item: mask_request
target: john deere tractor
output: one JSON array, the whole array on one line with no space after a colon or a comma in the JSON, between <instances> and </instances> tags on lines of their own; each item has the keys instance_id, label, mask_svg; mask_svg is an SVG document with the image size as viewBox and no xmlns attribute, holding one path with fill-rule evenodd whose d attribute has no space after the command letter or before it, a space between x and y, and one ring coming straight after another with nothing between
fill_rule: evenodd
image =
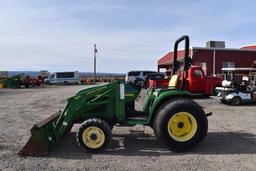
<instances>
[{"instance_id":1,"label":"john deere tractor","mask_svg":"<svg viewBox=\"0 0 256 171\"><path fill-rule=\"evenodd\" d=\"M172 77L169 83L169 88L163 89L156 89L152 88L147 90L147 95L144 102L142 111L136 111L134 107L135 101L141 90L136 86L131 83L116 81L106 84L85 89L80 91L75 95L67 99L68 102L64 110L59 112L43 121L35 124L31 130L32 136L24 147L19 153L21 155L40 155L48 153L48 151L58 144L61 139L72 127L76 123L80 123L80 127L76 135L77 144L89 152L98 152L105 149L111 143L112 131L113 126L128 126L141 125L150 126L154 131L155 135L160 142L162 142L173 151L180 152L187 151L202 141L207 133L208 127L208 123L207 116L201 106L191 99L191 94L185 90L185 80L187 75L187 71L191 64L191 58L189 58L189 36L183 36L175 42L173 64ZM179 43L185 40L185 52L182 68L177 58L177 52Z\"/></svg>"}]
</instances>

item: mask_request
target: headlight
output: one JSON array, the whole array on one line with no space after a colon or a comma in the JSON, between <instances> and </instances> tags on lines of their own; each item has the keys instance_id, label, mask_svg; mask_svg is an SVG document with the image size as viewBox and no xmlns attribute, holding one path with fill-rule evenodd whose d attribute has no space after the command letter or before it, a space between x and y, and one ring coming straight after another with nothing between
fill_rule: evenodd
<instances>
[{"instance_id":1,"label":"headlight","mask_svg":"<svg viewBox=\"0 0 256 171\"><path fill-rule=\"evenodd\" d=\"M154 92L153 95L157 97L158 96L158 92Z\"/></svg>"}]
</instances>

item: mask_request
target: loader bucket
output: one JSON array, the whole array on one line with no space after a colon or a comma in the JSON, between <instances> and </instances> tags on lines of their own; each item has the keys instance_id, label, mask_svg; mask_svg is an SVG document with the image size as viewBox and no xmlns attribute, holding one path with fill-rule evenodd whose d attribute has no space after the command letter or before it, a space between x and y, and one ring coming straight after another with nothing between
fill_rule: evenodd
<instances>
[{"instance_id":1,"label":"loader bucket","mask_svg":"<svg viewBox=\"0 0 256 171\"><path fill-rule=\"evenodd\" d=\"M61 113L61 111L59 111L59 112L38 123L34 125L30 131L31 131L31 136L30 138L23 148L18 154L22 156L37 156L45 154L47 154L50 149L57 143L57 140L55 139L54 130L53 132L55 123L59 117Z\"/></svg>"}]
</instances>

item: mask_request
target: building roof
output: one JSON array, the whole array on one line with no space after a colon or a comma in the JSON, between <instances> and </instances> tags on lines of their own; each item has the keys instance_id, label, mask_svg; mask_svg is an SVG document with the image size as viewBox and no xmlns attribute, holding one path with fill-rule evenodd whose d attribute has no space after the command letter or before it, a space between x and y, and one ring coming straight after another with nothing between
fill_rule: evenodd
<instances>
[{"instance_id":1,"label":"building roof","mask_svg":"<svg viewBox=\"0 0 256 171\"><path fill-rule=\"evenodd\" d=\"M172 63L174 52L172 51L170 52L169 52L162 57L157 61L158 65L167 65ZM177 58L178 60L183 58L185 54L185 51L183 50L179 50L177 54ZM192 49L189 49L189 55L190 57L192 53Z\"/></svg>"},{"instance_id":2,"label":"building roof","mask_svg":"<svg viewBox=\"0 0 256 171\"><path fill-rule=\"evenodd\" d=\"M254 45L245 45L240 47L240 49L245 49L252 50L256 50L256 44L252 44Z\"/></svg>"}]
</instances>

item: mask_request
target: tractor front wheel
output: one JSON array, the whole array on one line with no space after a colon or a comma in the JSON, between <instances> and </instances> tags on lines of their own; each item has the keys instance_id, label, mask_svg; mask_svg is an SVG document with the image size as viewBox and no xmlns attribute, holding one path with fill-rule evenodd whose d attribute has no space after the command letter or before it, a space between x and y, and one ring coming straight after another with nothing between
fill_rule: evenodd
<instances>
[{"instance_id":1,"label":"tractor front wheel","mask_svg":"<svg viewBox=\"0 0 256 171\"><path fill-rule=\"evenodd\" d=\"M163 104L159 109L156 115L153 125L156 136L160 141L165 143L172 151L179 152L183 152L188 150L198 144L206 136L208 129L208 121L205 113L199 105L193 101L189 99L174 99Z\"/></svg>"},{"instance_id":2,"label":"tractor front wheel","mask_svg":"<svg viewBox=\"0 0 256 171\"><path fill-rule=\"evenodd\" d=\"M111 128L110 127L104 120L96 118L91 118L82 123L82 124L77 133L76 137L78 145L83 148L90 152L96 152L100 151L104 149L110 144L112 136Z\"/></svg>"}]
</instances>

